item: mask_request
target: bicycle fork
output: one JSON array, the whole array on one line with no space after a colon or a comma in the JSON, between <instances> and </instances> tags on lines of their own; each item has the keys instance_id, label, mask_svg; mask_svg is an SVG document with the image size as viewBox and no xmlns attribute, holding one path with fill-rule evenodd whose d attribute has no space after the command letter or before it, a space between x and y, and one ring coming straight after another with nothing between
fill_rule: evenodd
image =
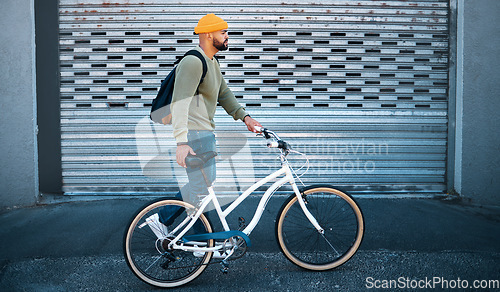
<instances>
[{"instance_id":1,"label":"bicycle fork","mask_svg":"<svg viewBox=\"0 0 500 292\"><path fill-rule=\"evenodd\" d=\"M297 197L299 204L307 218L320 234L330 247L337 255L338 256L340 256L340 254L330 241L327 239L324 233L324 229L322 228L314 217L307 208L305 201L296 184L292 176L292 180L290 182L295 193Z\"/></svg>"},{"instance_id":2,"label":"bicycle fork","mask_svg":"<svg viewBox=\"0 0 500 292\"><path fill-rule=\"evenodd\" d=\"M290 168L288 165L284 165L286 176L288 179L296 196L300 206L306 216L310 222L316 229L319 233L323 235L324 234L324 230L319 224L315 218L310 212L307 207L304 199L300 191L297 186L294 178Z\"/></svg>"}]
</instances>

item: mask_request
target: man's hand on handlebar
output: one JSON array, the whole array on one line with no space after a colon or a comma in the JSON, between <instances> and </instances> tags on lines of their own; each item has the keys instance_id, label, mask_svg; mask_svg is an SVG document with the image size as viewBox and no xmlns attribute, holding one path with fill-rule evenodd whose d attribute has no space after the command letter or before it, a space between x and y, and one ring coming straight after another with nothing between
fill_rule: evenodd
<instances>
[{"instance_id":1,"label":"man's hand on handlebar","mask_svg":"<svg viewBox=\"0 0 500 292\"><path fill-rule=\"evenodd\" d=\"M259 122L249 116L249 115L244 118L244 122L246 125L249 131L256 133L260 133L260 130L258 130L259 127L262 128L262 126Z\"/></svg>"}]
</instances>

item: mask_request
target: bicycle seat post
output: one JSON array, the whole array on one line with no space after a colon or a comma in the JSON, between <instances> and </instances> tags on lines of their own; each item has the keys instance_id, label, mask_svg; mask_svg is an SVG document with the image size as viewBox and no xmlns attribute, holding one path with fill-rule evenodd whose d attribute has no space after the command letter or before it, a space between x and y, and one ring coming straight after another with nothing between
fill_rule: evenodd
<instances>
[{"instance_id":1,"label":"bicycle seat post","mask_svg":"<svg viewBox=\"0 0 500 292\"><path fill-rule=\"evenodd\" d=\"M202 174L204 179L208 189L211 185L211 182L209 182L208 177L207 177L205 172L203 168L203 165L202 167L201 165L200 170Z\"/></svg>"}]
</instances>

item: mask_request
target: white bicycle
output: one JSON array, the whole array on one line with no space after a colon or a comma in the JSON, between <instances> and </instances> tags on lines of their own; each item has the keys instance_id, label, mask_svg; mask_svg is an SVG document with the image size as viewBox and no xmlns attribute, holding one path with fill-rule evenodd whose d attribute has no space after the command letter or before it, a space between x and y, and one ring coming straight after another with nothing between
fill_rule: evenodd
<instances>
[{"instance_id":1,"label":"white bicycle","mask_svg":"<svg viewBox=\"0 0 500 292\"><path fill-rule=\"evenodd\" d=\"M359 248L364 234L364 222L361 210L352 197L344 192L327 185L315 185L299 188L295 181L300 179L286 158L291 152L300 153L294 150L274 132L261 128L260 131L266 139L272 139L266 146L280 150L281 169L260 180L250 187L223 211L212 186L208 181L202 169L203 164L217 154L212 152L186 157L186 163L193 167L200 167L208 186L208 195L202 199L198 207L174 198L163 198L147 204L133 216L124 236L124 251L127 264L135 275L146 283L159 287L174 287L186 284L198 277L206 268L215 253L221 261L223 273L228 271L228 261L242 257L251 243L249 236L258 223L271 196L284 184L289 183L294 193L285 201L277 215L275 231L277 241L282 252L291 262L304 269L322 271L333 269L347 262ZM239 230L231 230L225 218L256 189L273 180L276 180L267 190L262 197L251 221L246 227L241 221ZM161 208L171 205L182 211L172 224L166 226L153 220ZM211 201L224 228L223 232L214 232L211 223L203 213Z\"/></svg>"}]
</instances>

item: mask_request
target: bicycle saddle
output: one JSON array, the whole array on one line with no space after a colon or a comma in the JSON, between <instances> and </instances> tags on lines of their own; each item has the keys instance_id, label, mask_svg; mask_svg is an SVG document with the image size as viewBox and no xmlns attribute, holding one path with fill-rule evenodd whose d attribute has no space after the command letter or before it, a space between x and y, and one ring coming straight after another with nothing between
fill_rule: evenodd
<instances>
[{"instance_id":1,"label":"bicycle saddle","mask_svg":"<svg viewBox=\"0 0 500 292\"><path fill-rule=\"evenodd\" d=\"M186 166L191 167L196 167L200 168L209 160L217 156L217 153L213 151L208 151L210 152L200 153L202 154L192 155L190 154L185 158Z\"/></svg>"}]
</instances>

